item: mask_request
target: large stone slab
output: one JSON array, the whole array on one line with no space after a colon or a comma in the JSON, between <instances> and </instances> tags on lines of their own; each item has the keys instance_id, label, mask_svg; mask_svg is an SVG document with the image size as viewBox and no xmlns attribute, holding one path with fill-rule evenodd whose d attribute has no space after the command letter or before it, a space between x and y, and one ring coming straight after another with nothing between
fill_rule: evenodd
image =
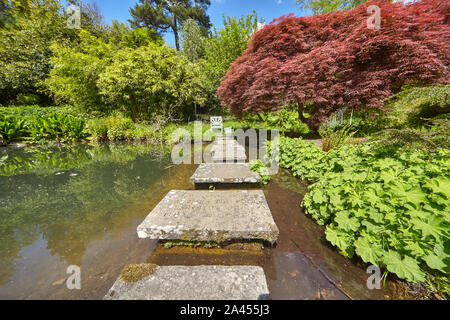
<instances>
[{"instance_id":1,"label":"large stone slab","mask_svg":"<svg viewBox=\"0 0 450 320\"><path fill-rule=\"evenodd\" d=\"M213 153L219 153L232 152L236 152L245 154L246 151L245 148L240 145L236 143L236 144L215 145L212 146L211 151Z\"/></svg>"},{"instance_id":2,"label":"large stone slab","mask_svg":"<svg viewBox=\"0 0 450 320\"><path fill-rule=\"evenodd\" d=\"M249 266L167 266L165 267L158 267L153 274L133 283L128 283L123 281L119 278L103 299L107 300L266 300L270 297L264 272L261 267Z\"/></svg>"},{"instance_id":3,"label":"large stone slab","mask_svg":"<svg viewBox=\"0 0 450 320\"><path fill-rule=\"evenodd\" d=\"M231 162L237 162L242 163L247 160L246 152L245 148L241 145L235 140L220 140L213 143L211 150L212 158L212 162L216 163Z\"/></svg>"},{"instance_id":4,"label":"large stone slab","mask_svg":"<svg viewBox=\"0 0 450 320\"><path fill-rule=\"evenodd\" d=\"M216 140L211 144L216 145L240 145L237 140L233 139L219 139L221 140Z\"/></svg>"},{"instance_id":5,"label":"large stone slab","mask_svg":"<svg viewBox=\"0 0 450 320\"><path fill-rule=\"evenodd\" d=\"M259 174L250 170L249 164L239 163L234 164L222 163L205 163L200 165L190 180L193 184L232 184L255 183L261 183L261 178Z\"/></svg>"},{"instance_id":6,"label":"large stone slab","mask_svg":"<svg viewBox=\"0 0 450 320\"><path fill-rule=\"evenodd\" d=\"M211 144L215 147L222 147L229 146L238 147L242 147L244 146L240 144L235 140L222 140L217 142L217 141Z\"/></svg>"},{"instance_id":7,"label":"large stone slab","mask_svg":"<svg viewBox=\"0 0 450 320\"><path fill-rule=\"evenodd\" d=\"M226 135L224 136L217 136L215 140L215 142L220 141L225 141L223 140L231 141L235 141L235 136L233 135Z\"/></svg>"},{"instance_id":8,"label":"large stone slab","mask_svg":"<svg viewBox=\"0 0 450 320\"><path fill-rule=\"evenodd\" d=\"M229 162L235 162L244 163L247 159L247 157L245 151L243 151L236 149L228 149L224 151L217 151L212 153L212 162L216 163Z\"/></svg>"},{"instance_id":9,"label":"large stone slab","mask_svg":"<svg viewBox=\"0 0 450 320\"><path fill-rule=\"evenodd\" d=\"M193 191L172 190L154 209L137 229L139 238L144 238L168 240L201 241L205 241L222 243L235 240L264 240L273 244L279 236L279 231L274 221L265 197L262 190L240 190L214 191L210 190L204 191L199 190Z\"/></svg>"}]
</instances>

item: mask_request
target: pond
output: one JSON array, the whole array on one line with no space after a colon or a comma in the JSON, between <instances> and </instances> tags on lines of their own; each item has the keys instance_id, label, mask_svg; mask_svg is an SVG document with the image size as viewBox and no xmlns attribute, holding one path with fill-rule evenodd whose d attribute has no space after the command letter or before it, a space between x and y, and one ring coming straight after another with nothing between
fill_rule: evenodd
<instances>
[{"instance_id":1,"label":"pond","mask_svg":"<svg viewBox=\"0 0 450 320\"><path fill-rule=\"evenodd\" d=\"M194 171L195 167L171 168L170 149L165 147L144 145L106 145L100 146L77 145L68 147L0 148L0 227L0 299L100 298L99 292L106 291L120 272L121 267L129 263L138 262L152 250L152 244L137 240L136 227L167 192L174 188L192 188L187 177ZM69 265L81 266L82 274L82 291L68 291L62 279L67 278L66 271Z\"/></svg>"},{"instance_id":2,"label":"pond","mask_svg":"<svg viewBox=\"0 0 450 320\"><path fill-rule=\"evenodd\" d=\"M277 246L262 251L178 248L166 249L157 245L157 241L137 239L136 228L171 189L190 190L194 188L188 180L198 166L192 165L173 166L168 146L130 145L85 145L13 148L0 148L0 299L101 299L112 285L126 264L150 262L162 265L259 265L264 267L272 299L384 299L390 294L384 290L369 291L366 286L367 275L364 270L340 255L325 242L321 227L304 215L299 205L307 187L283 169L264 190L275 220L281 232ZM72 265L81 266L81 290L68 290L66 286L67 268Z\"/></svg>"}]
</instances>

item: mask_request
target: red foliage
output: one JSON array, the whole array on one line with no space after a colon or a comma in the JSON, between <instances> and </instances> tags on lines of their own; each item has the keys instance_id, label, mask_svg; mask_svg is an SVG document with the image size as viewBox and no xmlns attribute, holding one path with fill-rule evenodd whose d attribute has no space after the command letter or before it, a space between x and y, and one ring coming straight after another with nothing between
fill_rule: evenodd
<instances>
[{"instance_id":1,"label":"red foliage","mask_svg":"<svg viewBox=\"0 0 450 320\"><path fill-rule=\"evenodd\" d=\"M361 5L354 9L300 18L290 15L277 19L254 34L249 46L242 56L232 63L229 71L222 80L218 93L221 103L234 113L275 111L279 106L296 103L302 105L306 102L312 102L310 124L315 128L332 113L344 105L359 110L370 107L382 107L384 99L399 91L404 84L411 83L422 85L436 83L447 83L449 79L450 45L450 27L449 22L450 2L446 0L424 0L410 4L392 3L385 1L372 1ZM375 4L381 8L381 29L375 30L367 28L368 6Z\"/></svg>"}]
</instances>

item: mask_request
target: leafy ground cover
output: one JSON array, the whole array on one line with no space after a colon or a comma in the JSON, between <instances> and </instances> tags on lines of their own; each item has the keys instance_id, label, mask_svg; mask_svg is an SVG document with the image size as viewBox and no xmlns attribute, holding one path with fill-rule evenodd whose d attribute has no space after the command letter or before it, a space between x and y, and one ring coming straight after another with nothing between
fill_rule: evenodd
<instances>
[{"instance_id":1,"label":"leafy ground cover","mask_svg":"<svg viewBox=\"0 0 450 320\"><path fill-rule=\"evenodd\" d=\"M432 153L422 150L409 150L380 148L373 144L343 146L325 153L311 142L281 137L280 142L280 167L291 169L294 176L312 182L302 204L306 211L310 215L321 225L326 225L326 238L332 245L337 247L342 254L348 257L359 256L364 262L382 267L388 273L393 273L399 278L415 283L425 283L434 291L448 296L450 292L450 283L447 275L450 271L450 222L449 218L450 206L450 150L442 149Z\"/></svg>"}]
</instances>

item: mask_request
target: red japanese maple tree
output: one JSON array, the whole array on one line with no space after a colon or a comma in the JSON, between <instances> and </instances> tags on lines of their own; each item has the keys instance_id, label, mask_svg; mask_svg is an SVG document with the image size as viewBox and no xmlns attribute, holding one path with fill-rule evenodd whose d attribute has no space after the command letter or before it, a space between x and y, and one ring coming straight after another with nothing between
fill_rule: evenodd
<instances>
[{"instance_id":1,"label":"red japanese maple tree","mask_svg":"<svg viewBox=\"0 0 450 320\"><path fill-rule=\"evenodd\" d=\"M450 26L449 22L450 4L449 0L421 0L423 1L406 4L387 1L371 1L350 10L299 18L291 14L275 20L254 34L247 49L242 56L232 63L229 71L222 80L218 93L221 103L232 112L239 115L246 112L258 112L275 111L281 106L289 104L298 104L300 119L306 121L303 117L303 110L305 103L309 103L308 111L311 115L307 122L315 128L332 113L344 106L359 110L375 107L382 107L384 99L399 91L404 84L411 83L417 85L449 82L450 44ZM377 5L381 10L381 25L379 29L368 29L367 21L371 14L367 12L370 5Z\"/></svg>"}]
</instances>

